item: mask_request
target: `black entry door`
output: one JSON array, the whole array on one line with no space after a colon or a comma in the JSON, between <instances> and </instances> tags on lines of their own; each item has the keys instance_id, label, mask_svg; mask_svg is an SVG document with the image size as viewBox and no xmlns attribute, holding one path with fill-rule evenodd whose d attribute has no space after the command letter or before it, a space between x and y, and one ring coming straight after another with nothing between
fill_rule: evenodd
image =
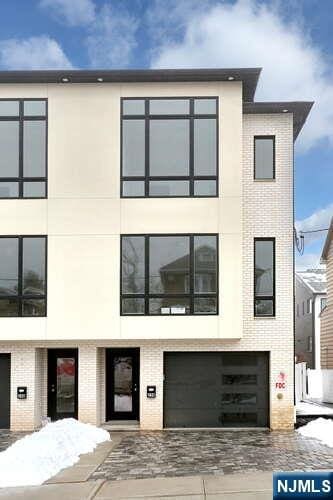
<instances>
[{"instance_id":1,"label":"black entry door","mask_svg":"<svg viewBox=\"0 0 333 500\"><path fill-rule=\"evenodd\" d=\"M165 353L164 364L164 427L268 427L268 353L258 352L176 352Z\"/></svg>"},{"instance_id":2,"label":"black entry door","mask_svg":"<svg viewBox=\"0 0 333 500\"><path fill-rule=\"evenodd\" d=\"M78 402L78 353L77 349L50 349L48 352L48 415L53 420L72 417L77 418Z\"/></svg>"},{"instance_id":3,"label":"black entry door","mask_svg":"<svg viewBox=\"0 0 333 500\"><path fill-rule=\"evenodd\" d=\"M10 429L10 354L0 354L0 429Z\"/></svg>"},{"instance_id":4,"label":"black entry door","mask_svg":"<svg viewBox=\"0 0 333 500\"><path fill-rule=\"evenodd\" d=\"M106 420L139 420L139 349L106 349Z\"/></svg>"}]
</instances>

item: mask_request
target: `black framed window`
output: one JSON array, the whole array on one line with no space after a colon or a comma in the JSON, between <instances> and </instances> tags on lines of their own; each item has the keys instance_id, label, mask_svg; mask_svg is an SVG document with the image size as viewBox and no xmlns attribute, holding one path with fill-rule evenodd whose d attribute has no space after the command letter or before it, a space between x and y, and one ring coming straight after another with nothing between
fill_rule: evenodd
<instances>
[{"instance_id":1,"label":"black framed window","mask_svg":"<svg viewBox=\"0 0 333 500\"><path fill-rule=\"evenodd\" d=\"M254 314L256 317L265 316L275 316L275 238L255 238L254 243L254 266L255 270L254 275Z\"/></svg>"},{"instance_id":2,"label":"black framed window","mask_svg":"<svg viewBox=\"0 0 333 500\"><path fill-rule=\"evenodd\" d=\"M0 236L0 317L31 316L46 316L46 266L47 240L46 236Z\"/></svg>"},{"instance_id":3,"label":"black framed window","mask_svg":"<svg viewBox=\"0 0 333 500\"><path fill-rule=\"evenodd\" d=\"M189 234L159 235L122 235L121 240L121 315L206 315L218 314L218 236L214 234Z\"/></svg>"},{"instance_id":4,"label":"black framed window","mask_svg":"<svg viewBox=\"0 0 333 500\"><path fill-rule=\"evenodd\" d=\"M122 157L121 197L218 197L218 97L206 97L174 98L123 98L121 102L122 126L122 143L121 147Z\"/></svg>"},{"instance_id":5,"label":"black framed window","mask_svg":"<svg viewBox=\"0 0 333 500\"><path fill-rule=\"evenodd\" d=\"M266 180L275 179L275 136L254 136L254 180Z\"/></svg>"},{"instance_id":6,"label":"black framed window","mask_svg":"<svg viewBox=\"0 0 333 500\"><path fill-rule=\"evenodd\" d=\"M0 198L45 198L47 194L47 99L0 99Z\"/></svg>"}]
</instances>

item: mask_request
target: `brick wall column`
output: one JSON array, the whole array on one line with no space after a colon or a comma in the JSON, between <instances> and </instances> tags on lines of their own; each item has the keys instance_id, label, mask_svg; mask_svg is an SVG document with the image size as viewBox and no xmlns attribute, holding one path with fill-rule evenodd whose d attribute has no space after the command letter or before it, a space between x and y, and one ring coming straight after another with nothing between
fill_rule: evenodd
<instances>
[{"instance_id":1,"label":"brick wall column","mask_svg":"<svg viewBox=\"0 0 333 500\"><path fill-rule=\"evenodd\" d=\"M98 387L99 359L97 347L92 345L79 346L78 384L78 417L80 421L96 425L100 425L100 407L101 405L99 400L100 394Z\"/></svg>"},{"instance_id":2,"label":"brick wall column","mask_svg":"<svg viewBox=\"0 0 333 500\"><path fill-rule=\"evenodd\" d=\"M39 407L40 402L37 401L36 384L36 369L38 361L35 348L22 346L18 346L10 350L11 354L11 403L10 426L12 431L20 431L25 430L30 431L39 426L41 420L36 417L40 414ZM27 386L27 400L21 400L17 399L17 386Z\"/></svg>"},{"instance_id":3,"label":"brick wall column","mask_svg":"<svg viewBox=\"0 0 333 500\"><path fill-rule=\"evenodd\" d=\"M163 350L159 344L151 344L153 345L143 346L140 349L140 429L158 430L163 428ZM149 399L146 395L146 389L147 385L156 385L157 395L155 399Z\"/></svg>"}]
</instances>

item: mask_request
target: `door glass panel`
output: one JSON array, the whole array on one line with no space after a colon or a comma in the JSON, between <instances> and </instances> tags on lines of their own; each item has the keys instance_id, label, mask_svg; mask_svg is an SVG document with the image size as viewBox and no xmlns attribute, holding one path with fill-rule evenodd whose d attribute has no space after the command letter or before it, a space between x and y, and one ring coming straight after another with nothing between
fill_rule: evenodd
<instances>
[{"instance_id":1,"label":"door glass panel","mask_svg":"<svg viewBox=\"0 0 333 500\"><path fill-rule=\"evenodd\" d=\"M57 357L57 383L56 406L56 412L60 414L63 413L71 413L71 414L75 412L75 358L71 357Z\"/></svg>"},{"instance_id":2,"label":"door glass panel","mask_svg":"<svg viewBox=\"0 0 333 500\"><path fill-rule=\"evenodd\" d=\"M132 393L133 377L133 358L126 356L113 357L114 383L114 412L131 412L133 409L133 397Z\"/></svg>"},{"instance_id":3,"label":"door glass panel","mask_svg":"<svg viewBox=\"0 0 333 500\"><path fill-rule=\"evenodd\" d=\"M224 393L226 394L222 394L221 401L222 404L228 404L245 405L256 404L257 402L257 397L255 393Z\"/></svg>"}]
</instances>

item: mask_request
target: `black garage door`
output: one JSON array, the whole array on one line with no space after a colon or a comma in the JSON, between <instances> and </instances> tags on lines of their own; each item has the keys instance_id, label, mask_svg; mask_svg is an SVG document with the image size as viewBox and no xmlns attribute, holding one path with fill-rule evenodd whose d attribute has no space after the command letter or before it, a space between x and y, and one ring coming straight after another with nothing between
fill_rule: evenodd
<instances>
[{"instance_id":1,"label":"black garage door","mask_svg":"<svg viewBox=\"0 0 333 500\"><path fill-rule=\"evenodd\" d=\"M240 353L202 352L179 352L175 353L165 353L164 362L164 427L268 427L268 353L244 352Z\"/></svg>"},{"instance_id":2,"label":"black garage door","mask_svg":"<svg viewBox=\"0 0 333 500\"><path fill-rule=\"evenodd\" d=\"M6 429L10 427L10 354L0 354L0 429Z\"/></svg>"}]
</instances>

